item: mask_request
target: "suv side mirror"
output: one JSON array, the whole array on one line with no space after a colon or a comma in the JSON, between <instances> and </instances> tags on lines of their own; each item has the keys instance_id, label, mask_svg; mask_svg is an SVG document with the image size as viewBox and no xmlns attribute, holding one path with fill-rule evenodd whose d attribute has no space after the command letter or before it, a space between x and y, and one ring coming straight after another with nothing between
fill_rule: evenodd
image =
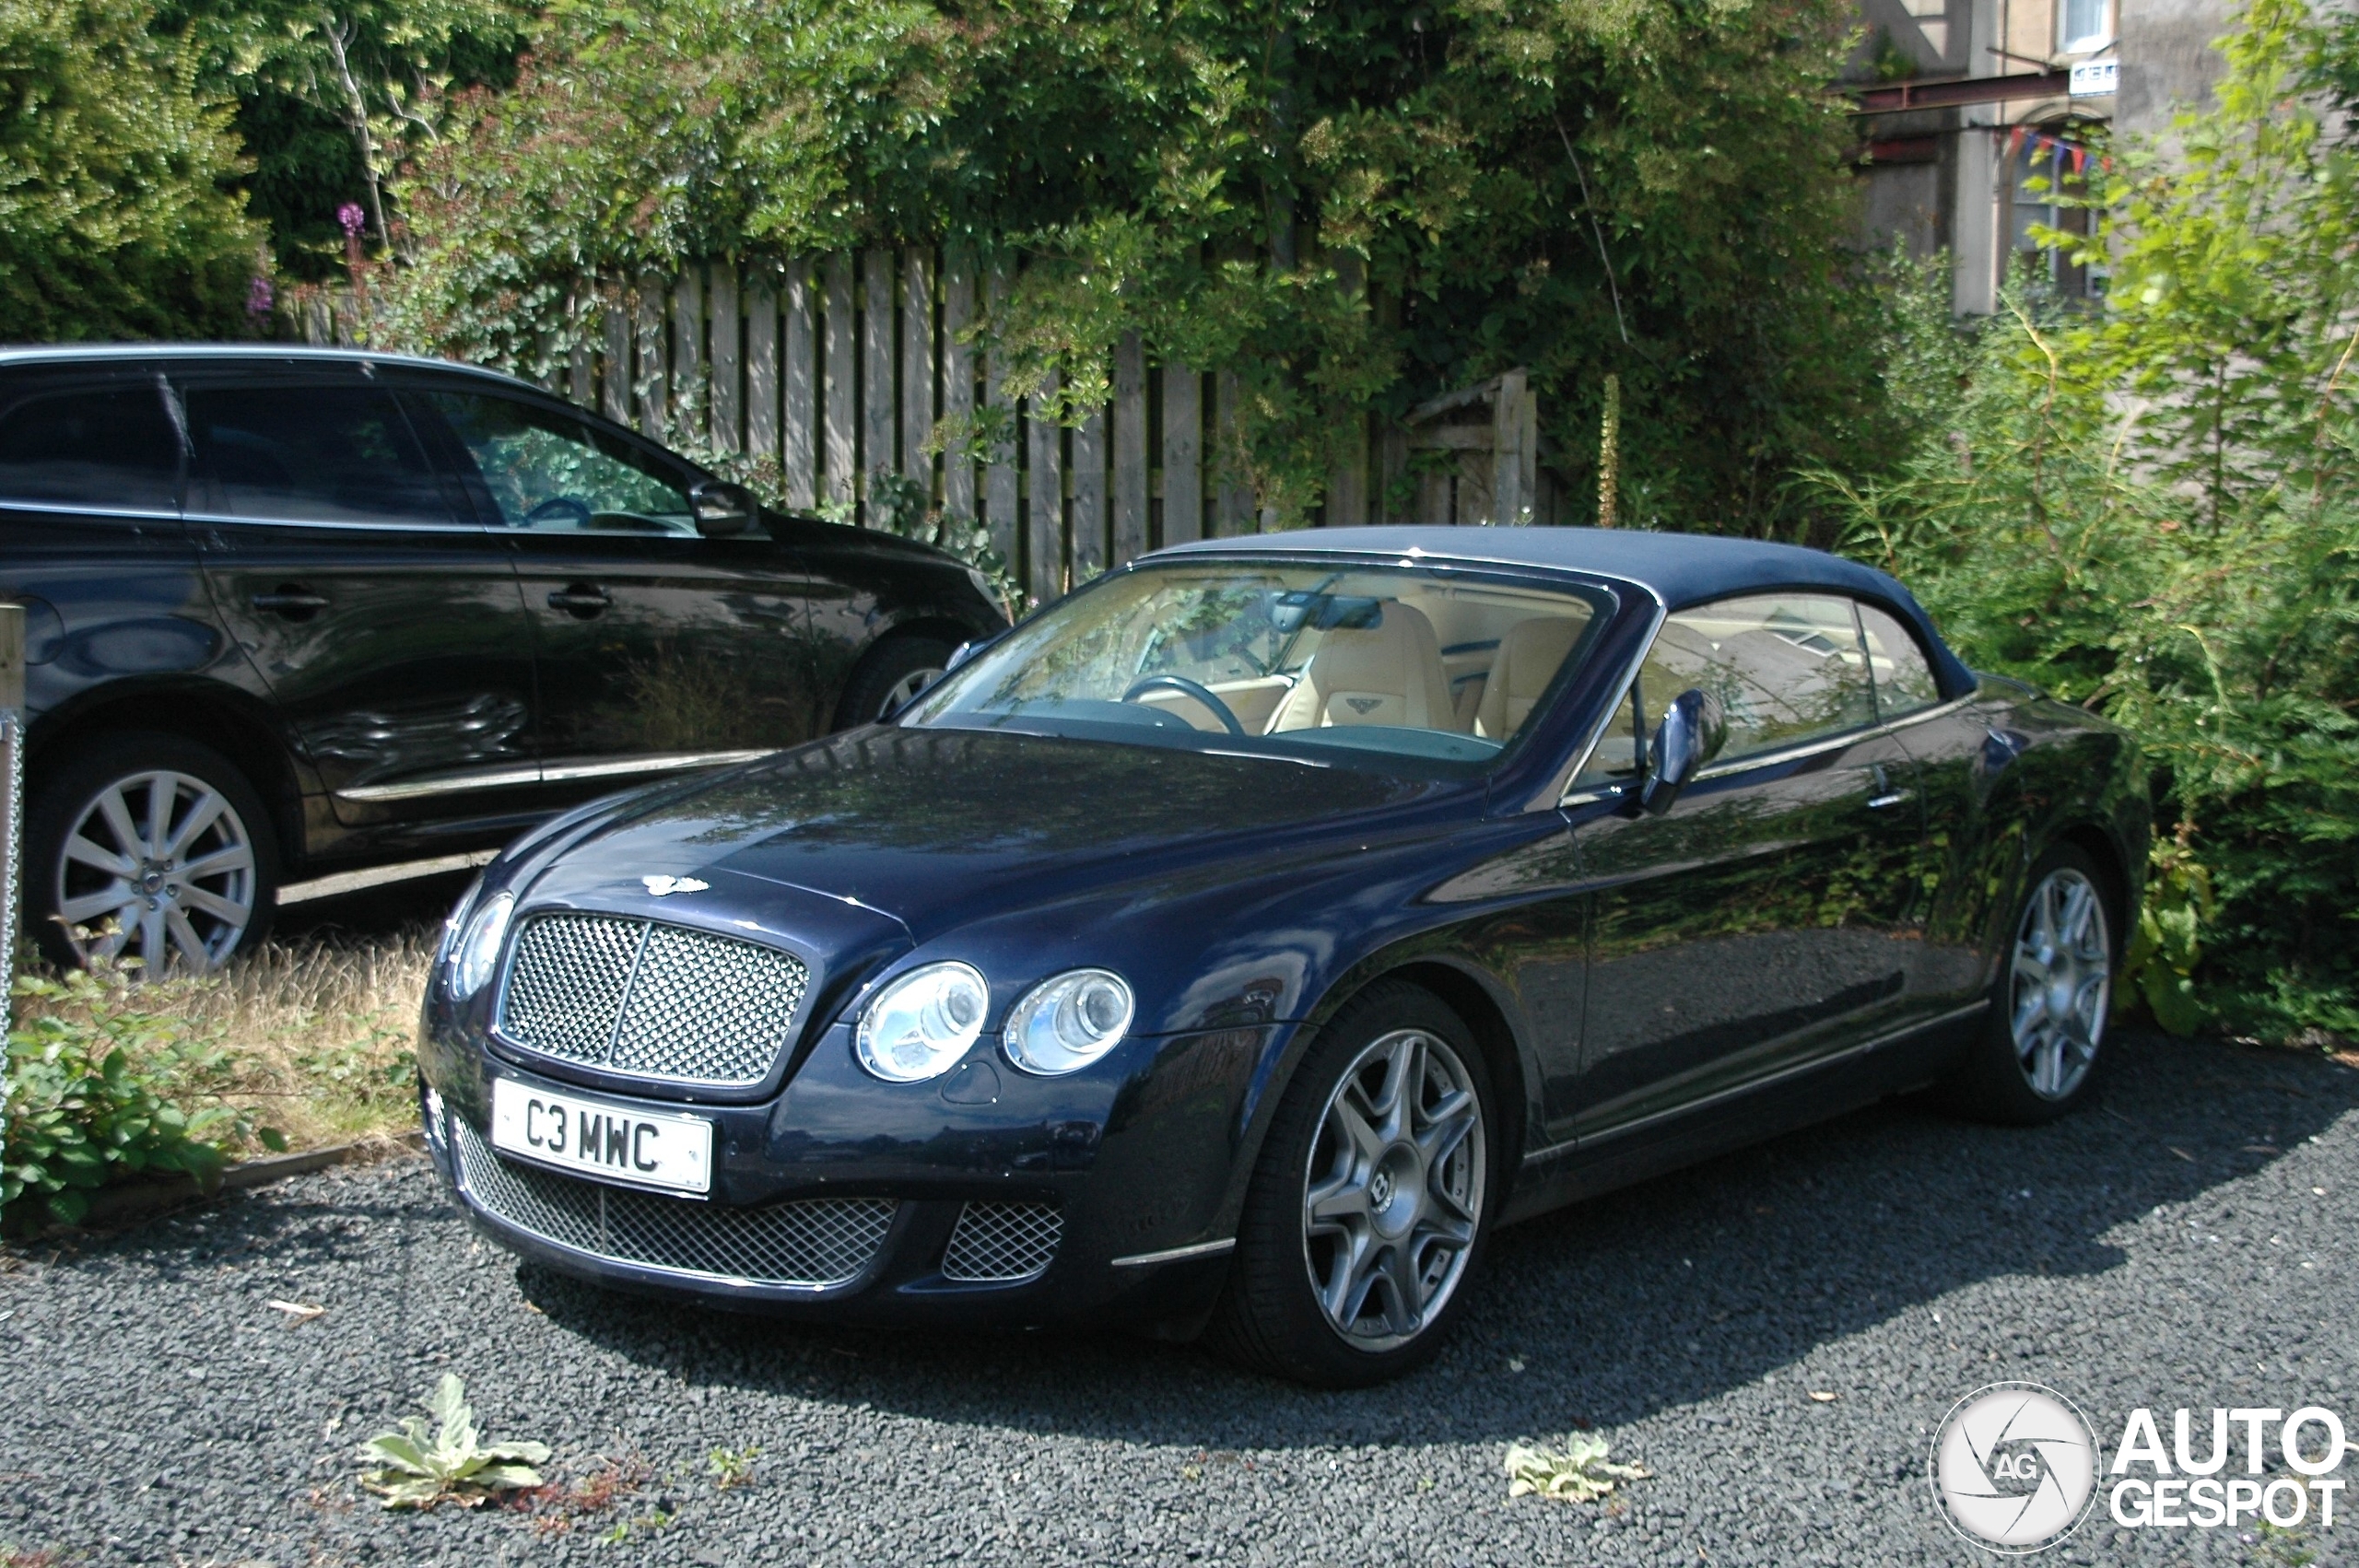
<instances>
[{"instance_id":1,"label":"suv side mirror","mask_svg":"<svg viewBox=\"0 0 2359 1568\"><path fill-rule=\"evenodd\" d=\"M1648 767L1637 795L1637 804L1646 814L1660 815L1670 810L1679 794L1718 754L1727 741L1725 719L1719 703L1700 690L1689 689L1672 700L1657 728L1649 753Z\"/></svg>"},{"instance_id":2,"label":"suv side mirror","mask_svg":"<svg viewBox=\"0 0 2359 1568\"><path fill-rule=\"evenodd\" d=\"M744 486L709 478L692 486L688 497L698 533L706 537L730 537L743 532L752 526L759 508L751 493Z\"/></svg>"},{"instance_id":3,"label":"suv side mirror","mask_svg":"<svg viewBox=\"0 0 2359 1568\"><path fill-rule=\"evenodd\" d=\"M955 671L998 640L1003 633L961 642L953 651L946 661L943 673L945 676Z\"/></svg>"}]
</instances>

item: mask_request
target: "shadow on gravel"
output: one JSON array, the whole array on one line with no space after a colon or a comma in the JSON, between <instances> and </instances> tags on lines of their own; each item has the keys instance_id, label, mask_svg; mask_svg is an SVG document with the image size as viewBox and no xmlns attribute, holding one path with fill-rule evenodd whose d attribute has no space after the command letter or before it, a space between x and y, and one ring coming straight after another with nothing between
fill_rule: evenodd
<instances>
[{"instance_id":1,"label":"shadow on gravel","mask_svg":"<svg viewBox=\"0 0 2359 1568\"><path fill-rule=\"evenodd\" d=\"M1914 1101L1895 1102L1505 1231L1496 1239L1473 1311L1437 1365L1391 1387L1353 1394L1318 1394L1236 1373L1197 1351L1113 1336L817 1330L625 1299L524 1266L519 1286L560 1327L687 1384L788 1394L943 1422L1226 1451L1339 1444L1485 1442L1565 1429L1569 1417L1618 1425L1759 1379L1811 1350L1994 1275L2094 1275L2121 1263L2115 1227L2259 1169L2359 1104L2359 1073L2316 1056L2147 1036L2124 1036L2098 1104L2059 1125L2031 1130L1959 1124ZM2005 1344L2004 1325L1964 1325L1986 1343Z\"/></svg>"}]
</instances>

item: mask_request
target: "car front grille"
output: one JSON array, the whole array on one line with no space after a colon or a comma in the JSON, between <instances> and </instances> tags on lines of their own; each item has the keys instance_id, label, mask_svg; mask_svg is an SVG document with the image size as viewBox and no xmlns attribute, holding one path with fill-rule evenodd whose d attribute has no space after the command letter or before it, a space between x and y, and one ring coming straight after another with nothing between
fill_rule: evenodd
<instances>
[{"instance_id":1,"label":"car front grille","mask_svg":"<svg viewBox=\"0 0 2359 1568\"><path fill-rule=\"evenodd\" d=\"M1021 1282L1045 1272L1062 1238L1062 1213L1055 1204L1035 1202L970 1201L964 1206L945 1253L941 1272L945 1279L968 1282Z\"/></svg>"},{"instance_id":2,"label":"car front grille","mask_svg":"<svg viewBox=\"0 0 2359 1568\"><path fill-rule=\"evenodd\" d=\"M639 1077L710 1085L747 1085L762 1082L788 1042L809 975L800 958L770 946L628 917L567 912L534 916L520 925L500 1007L499 1032L517 1046L558 1059Z\"/></svg>"},{"instance_id":3,"label":"car front grille","mask_svg":"<svg viewBox=\"0 0 2359 1568\"><path fill-rule=\"evenodd\" d=\"M812 1289L839 1286L857 1279L874 1261L892 1223L897 1205L886 1199L798 1200L754 1208L730 1208L579 1179L499 1156L464 1119L453 1115L450 1126L465 1193L490 1214L546 1241L592 1256L719 1281Z\"/></svg>"}]
</instances>

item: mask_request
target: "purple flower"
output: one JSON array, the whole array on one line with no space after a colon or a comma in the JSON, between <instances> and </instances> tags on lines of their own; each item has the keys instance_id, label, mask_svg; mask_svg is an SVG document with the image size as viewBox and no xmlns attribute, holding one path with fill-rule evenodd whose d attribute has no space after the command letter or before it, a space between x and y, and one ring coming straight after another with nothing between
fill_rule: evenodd
<instances>
[{"instance_id":1,"label":"purple flower","mask_svg":"<svg viewBox=\"0 0 2359 1568\"><path fill-rule=\"evenodd\" d=\"M252 279L245 309L250 316L260 317L269 314L275 305L275 289L272 280L266 275L257 275Z\"/></svg>"},{"instance_id":2,"label":"purple flower","mask_svg":"<svg viewBox=\"0 0 2359 1568\"><path fill-rule=\"evenodd\" d=\"M358 204L347 203L338 206L336 216L347 237L358 236L365 222L365 212Z\"/></svg>"}]
</instances>

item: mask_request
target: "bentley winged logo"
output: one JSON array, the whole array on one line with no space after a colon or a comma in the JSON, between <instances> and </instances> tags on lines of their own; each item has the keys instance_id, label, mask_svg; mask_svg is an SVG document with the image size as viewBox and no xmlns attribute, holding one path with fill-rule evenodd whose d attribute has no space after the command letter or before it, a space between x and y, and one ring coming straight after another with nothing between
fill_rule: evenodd
<instances>
[{"instance_id":1,"label":"bentley winged logo","mask_svg":"<svg viewBox=\"0 0 2359 1568\"><path fill-rule=\"evenodd\" d=\"M708 890L710 884L696 877L680 877L663 874L641 876L640 880L649 894L659 898L676 893L691 893Z\"/></svg>"}]
</instances>

